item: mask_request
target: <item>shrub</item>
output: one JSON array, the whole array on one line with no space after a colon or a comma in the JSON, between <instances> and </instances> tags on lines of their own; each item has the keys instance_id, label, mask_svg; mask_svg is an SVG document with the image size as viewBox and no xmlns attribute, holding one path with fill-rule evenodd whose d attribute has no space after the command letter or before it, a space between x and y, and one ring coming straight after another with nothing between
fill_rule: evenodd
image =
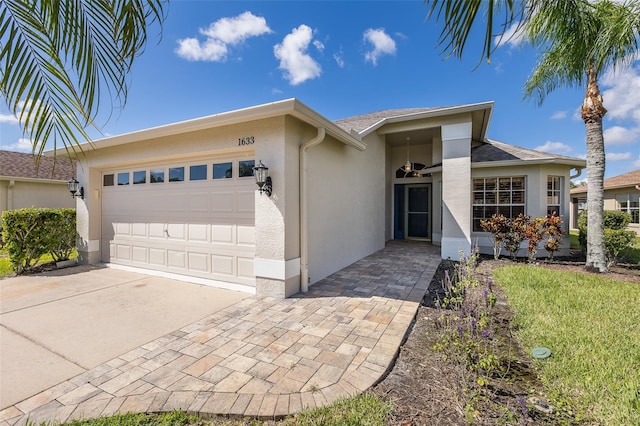
<instances>
[{"instance_id":1,"label":"shrub","mask_svg":"<svg viewBox=\"0 0 640 426\"><path fill-rule=\"evenodd\" d=\"M524 234L525 238L528 242L528 258L530 263L535 261L538 248L538 244L543 240L545 234L545 230L543 226L545 222L545 218L540 217L536 217L528 221L525 225L525 230Z\"/></svg>"},{"instance_id":2,"label":"shrub","mask_svg":"<svg viewBox=\"0 0 640 426\"><path fill-rule=\"evenodd\" d=\"M511 257L515 260L521 244L526 238L526 227L530 220L529 216L522 214L520 214L515 218L508 220L509 230L504 239L505 248L511 253Z\"/></svg>"},{"instance_id":3,"label":"shrub","mask_svg":"<svg viewBox=\"0 0 640 426\"><path fill-rule=\"evenodd\" d=\"M2 221L3 237L12 267L17 274L29 271L38 261L43 254L51 253L55 260L61 260L68 258L75 245L76 230L75 225L75 211L71 209L37 209L30 208L6 211L2 213Z\"/></svg>"},{"instance_id":4,"label":"shrub","mask_svg":"<svg viewBox=\"0 0 640 426\"><path fill-rule=\"evenodd\" d=\"M560 249L560 245L564 232L562 228L563 219L554 212L552 214L545 217L543 225L544 233L549 237L545 242L544 247L548 254L549 259L553 261L554 253Z\"/></svg>"},{"instance_id":5,"label":"shrub","mask_svg":"<svg viewBox=\"0 0 640 426\"><path fill-rule=\"evenodd\" d=\"M603 215L605 248L605 254L608 266L615 265L619 259L619 256L621 252L631 247L635 237L635 232L625 230L626 226L631 222L631 216L626 212L610 210L605 210ZM588 211L584 211L578 216L579 238L579 242L583 253L586 253L587 243L587 231Z\"/></svg>"},{"instance_id":6,"label":"shrub","mask_svg":"<svg viewBox=\"0 0 640 426\"><path fill-rule=\"evenodd\" d=\"M480 224L483 231L491 234L489 238L491 239L493 245L494 259L498 260L507 234L509 231L509 221L503 214L493 214L490 220L481 220Z\"/></svg>"}]
</instances>

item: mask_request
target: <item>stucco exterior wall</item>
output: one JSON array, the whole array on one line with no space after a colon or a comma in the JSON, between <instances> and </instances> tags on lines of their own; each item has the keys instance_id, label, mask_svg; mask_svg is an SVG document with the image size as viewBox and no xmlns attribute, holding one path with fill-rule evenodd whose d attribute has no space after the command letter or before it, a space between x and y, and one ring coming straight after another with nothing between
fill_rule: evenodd
<instances>
[{"instance_id":1,"label":"stucco exterior wall","mask_svg":"<svg viewBox=\"0 0 640 426\"><path fill-rule=\"evenodd\" d=\"M375 136L363 140L368 146L365 151L359 151L329 138L308 151L309 201L309 236L310 284L315 282L369 254L383 248L385 243L385 204L387 199L385 185L385 158L386 146Z\"/></svg>"},{"instance_id":2,"label":"stucco exterior wall","mask_svg":"<svg viewBox=\"0 0 640 426\"><path fill-rule=\"evenodd\" d=\"M611 189L604 189L604 210L618 210L619 204L617 200L619 196L624 196L628 194L638 194L639 191L633 186L626 187L623 187ZM571 195L571 218L570 225L572 229L577 229L577 216L578 212L577 205L574 205L573 200L575 198L582 198L586 199L588 193L585 192L581 193L575 193ZM640 224L632 223L627 226L627 230L633 231L640 237Z\"/></svg>"},{"instance_id":3,"label":"stucco exterior wall","mask_svg":"<svg viewBox=\"0 0 640 426\"><path fill-rule=\"evenodd\" d=\"M35 207L36 208L71 208L75 207L75 202L68 191L66 182L50 181L22 181L17 179L12 181L8 180L0 180L0 212L7 210Z\"/></svg>"},{"instance_id":4,"label":"stucco exterior wall","mask_svg":"<svg viewBox=\"0 0 640 426\"><path fill-rule=\"evenodd\" d=\"M547 176L562 176L563 186L561 197L561 210L559 214L563 219L563 230L568 233L569 227L569 195L570 185L569 175L570 171L568 166L550 165L535 165L531 166L520 166L472 169L472 178L505 177L515 177L524 176L526 192L525 213L532 217L542 217L546 215L547 201ZM481 253L488 254L493 254L493 247L487 233L481 232L472 232L472 242L478 246ZM563 237L560 251L554 255L558 256L568 255L570 246L568 234ZM524 241L517 256L527 256L527 242ZM546 257L547 253L543 248L544 241L540 243L537 255L539 257ZM503 249L503 255L509 255Z\"/></svg>"}]
</instances>

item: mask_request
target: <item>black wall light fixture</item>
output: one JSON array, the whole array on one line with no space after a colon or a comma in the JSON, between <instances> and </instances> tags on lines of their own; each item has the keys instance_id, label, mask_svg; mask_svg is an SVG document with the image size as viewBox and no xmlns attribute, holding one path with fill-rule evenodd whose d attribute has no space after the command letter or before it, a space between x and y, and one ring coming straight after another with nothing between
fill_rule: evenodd
<instances>
[{"instance_id":1,"label":"black wall light fixture","mask_svg":"<svg viewBox=\"0 0 640 426\"><path fill-rule=\"evenodd\" d=\"M267 196L270 197L272 193L272 181L270 175L269 177L268 168L260 160L258 165L254 167L256 183L258 187L261 194L266 193Z\"/></svg>"},{"instance_id":2,"label":"black wall light fixture","mask_svg":"<svg viewBox=\"0 0 640 426\"><path fill-rule=\"evenodd\" d=\"M83 187L79 187L79 182L74 178L73 178L67 182L68 187L70 194L71 192L72 197L79 197L84 200L84 189Z\"/></svg>"}]
</instances>

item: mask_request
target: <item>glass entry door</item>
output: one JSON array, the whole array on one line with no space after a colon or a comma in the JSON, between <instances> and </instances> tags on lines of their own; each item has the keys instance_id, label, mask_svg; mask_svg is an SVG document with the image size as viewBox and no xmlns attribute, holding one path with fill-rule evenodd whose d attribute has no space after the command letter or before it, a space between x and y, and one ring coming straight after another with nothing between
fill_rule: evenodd
<instances>
[{"instance_id":1,"label":"glass entry door","mask_svg":"<svg viewBox=\"0 0 640 426\"><path fill-rule=\"evenodd\" d=\"M405 238L410 239L431 240L431 220L430 216L431 198L431 184L416 184L414 185L405 185L405 221L406 225Z\"/></svg>"}]
</instances>

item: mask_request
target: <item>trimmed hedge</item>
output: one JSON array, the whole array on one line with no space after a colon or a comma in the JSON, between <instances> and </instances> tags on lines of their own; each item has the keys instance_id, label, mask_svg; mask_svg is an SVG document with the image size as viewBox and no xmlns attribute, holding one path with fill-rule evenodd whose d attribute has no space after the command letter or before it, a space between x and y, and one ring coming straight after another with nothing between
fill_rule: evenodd
<instances>
[{"instance_id":1,"label":"trimmed hedge","mask_svg":"<svg viewBox=\"0 0 640 426\"><path fill-rule=\"evenodd\" d=\"M2 237L14 271L18 274L28 271L34 267L42 255L50 253L55 261L67 260L76 246L76 214L75 209L25 208L27 209L12 210L3 212L1 220L2 232Z\"/></svg>"},{"instance_id":2,"label":"trimmed hedge","mask_svg":"<svg viewBox=\"0 0 640 426\"><path fill-rule=\"evenodd\" d=\"M630 247L636 236L634 232L625 229L632 219L630 214L621 211L609 210L604 210L603 220L604 224L604 232L605 254L608 266L614 265L618 262L620 253ZM587 246L587 231L588 211L584 211L579 214L578 221L579 235L578 237L582 252L586 254Z\"/></svg>"}]
</instances>

